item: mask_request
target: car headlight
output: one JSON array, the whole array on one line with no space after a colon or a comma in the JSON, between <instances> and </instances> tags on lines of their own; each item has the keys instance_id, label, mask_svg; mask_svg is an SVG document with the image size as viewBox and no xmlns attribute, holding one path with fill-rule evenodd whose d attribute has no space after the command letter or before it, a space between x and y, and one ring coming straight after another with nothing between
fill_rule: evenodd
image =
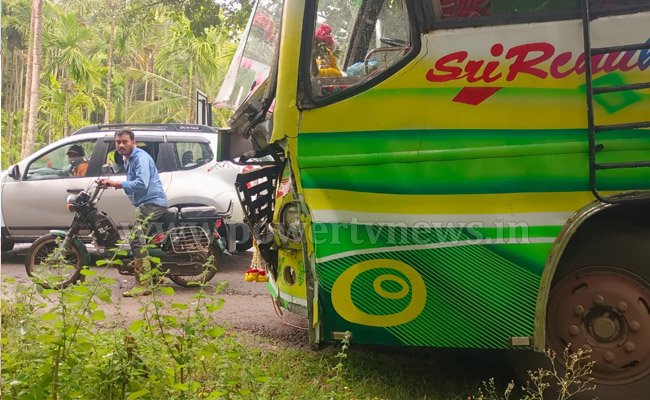
<instances>
[{"instance_id":1,"label":"car headlight","mask_svg":"<svg viewBox=\"0 0 650 400\"><path fill-rule=\"evenodd\" d=\"M301 216L299 207L297 203L293 202L284 205L280 212L279 217L281 225L284 229L285 234L290 238L298 241L301 237Z\"/></svg>"}]
</instances>

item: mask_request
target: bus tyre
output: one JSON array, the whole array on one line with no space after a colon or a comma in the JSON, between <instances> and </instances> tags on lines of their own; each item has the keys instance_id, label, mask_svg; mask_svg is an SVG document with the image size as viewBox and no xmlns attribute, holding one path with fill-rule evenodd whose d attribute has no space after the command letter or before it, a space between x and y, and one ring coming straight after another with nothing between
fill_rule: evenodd
<instances>
[{"instance_id":1,"label":"bus tyre","mask_svg":"<svg viewBox=\"0 0 650 400\"><path fill-rule=\"evenodd\" d=\"M59 260L54 260L53 255L58 247L57 236L51 234L47 234L36 240L30 247L26 255L25 260L26 273L30 277L35 278L35 282L47 289L62 289L79 280L83 280L84 276L80 274L83 267L83 252L72 243L64 252Z\"/></svg>"},{"instance_id":2,"label":"bus tyre","mask_svg":"<svg viewBox=\"0 0 650 400\"><path fill-rule=\"evenodd\" d=\"M546 337L547 346L559 355L569 343L574 350L580 348L591 350L591 361L595 362L591 373L597 390L584 393L585 398L601 398L642 399L650 392L650 301L650 230L641 228L632 229L619 226L600 227L592 235L582 235L562 261L559 271L567 271L553 281L547 306Z\"/></svg>"}]
</instances>

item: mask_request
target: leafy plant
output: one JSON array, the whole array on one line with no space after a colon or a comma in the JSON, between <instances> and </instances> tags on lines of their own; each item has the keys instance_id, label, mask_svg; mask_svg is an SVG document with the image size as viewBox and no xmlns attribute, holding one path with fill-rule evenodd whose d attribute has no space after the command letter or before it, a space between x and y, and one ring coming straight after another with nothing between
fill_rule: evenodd
<instances>
[{"instance_id":1,"label":"leafy plant","mask_svg":"<svg viewBox=\"0 0 650 400\"><path fill-rule=\"evenodd\" d=\"M544 353L549 360L551 365L550 369L539 368L532 371L527 371L529 379L521 389L523 393L521 400L542 400L551 398L559 400L566 400L580 393L594 390L596 387L593 383L593 379L590 375L595 361L590 361L591 350L585 350L581 348L574 352L570 350L570 344L563 350L562 359L566 361L562 368L558 368L558 360L554 351L546 349ZM483 382L476 400L509 400L515 388L514 382L509 382L501 396L496 386L494 378L490 378L487 382Z\"/></svg>"},{"instance_id":2,"label":"leafy plant","mask_svg":"<svg viewBox=\"0 0 650 400\"><path fill-rule=\"evenodd\" d=\"M17 286L12 303L2 300L2 364L2 396L12 399L114 398L118 399L157 398L216 398L223 395L240 394L250 391L240 377L237 361L237 346L225 336L225 329L215 324L210 315L222 307L224 301L216 297L222 285L199 284L191 305L166 301L165 296L174 296L174 289L157 284L163 279L157 269L149 271L145 281L149 282L152 296L141 299L143 318L133 322L125 329L118 326L105 326L106 315L100 304L112 304L110 285L116 282L106 276L107 267L123 262L117 258L126 254L123 250L111 249L113 256L110 260L99 260L100 272L86 268L81 271L87 280L60 290L43 289L41 285ZM51 273L33 279L52 287L61 277ZM68 267L61 258L48 260L52 271L60 271ZM149 256L151 263L161 261Z\"/></svg>"}]
</instances>

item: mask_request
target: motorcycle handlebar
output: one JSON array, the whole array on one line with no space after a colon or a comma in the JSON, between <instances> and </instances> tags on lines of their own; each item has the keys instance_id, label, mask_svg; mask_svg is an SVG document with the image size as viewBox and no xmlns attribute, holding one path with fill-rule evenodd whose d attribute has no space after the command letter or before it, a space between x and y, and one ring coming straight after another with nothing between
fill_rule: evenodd
<instances>
[{"instance_id":1,"label":"motorcycle handlebar","mask_svg":"<svg viewBox=\"0 0 650 400\"><path fill-rule=\"evenodd\" d=\"M95 183L95 189L91 198L92 202L98 201L101 196L107 187L103 187L99 185L101 177L91 182L91 185ZM105 174L107 179L109 178L114 171L114 169L111 165L105 164L101 168L101 172Z\"/></svg>"},{"instance_id":2,"label":"motorcycle handlebar","mask_svg":"<svg viewBox=\"0 0 650 400\"><path fill-rule=\"evenodd\" d=\"M99 198L100 192L104 192L102 191L106 189L99 186L101 185L96 184L95 189L91 197L91 202L94 202Z\"/></svg>"}]
</instances>

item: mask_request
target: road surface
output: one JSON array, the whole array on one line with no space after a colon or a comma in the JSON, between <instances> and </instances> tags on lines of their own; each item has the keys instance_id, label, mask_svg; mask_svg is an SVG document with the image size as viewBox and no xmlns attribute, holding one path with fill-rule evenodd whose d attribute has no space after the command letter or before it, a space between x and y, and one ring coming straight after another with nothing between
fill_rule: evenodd
<instances>
[{"instance_id":1,"label":"road surface","mask_svg":"<svg viewBox=\"0 0 650 400\"><path fill-rule=\"evenodd\" d=\"M218 272L211 282L215 284L221 281L229 283L218 296L225 300L224 307L213 315L217 322L235 331L244 331L300 347L308 347L308 336L306 331L286 325L283 321L304 328L307 324L306 318L284 311L281 321L275 312L265 283L244 281L244 273L250 266L253 252L250 250L239 254L221 257ZM114 267L106 270L106 276L116 279L116 283L112 285L114 306L102 306L108 317L122 318L125 323L139 318L138 309L141 307L137 299L121 297L121 293L133 287L133 277L119 275ZM17 244L13 250L1 254L3 292L7 290L10 296L16 284L32 284L25 273L24 260L29 244ZM166 279L163 284L174 288L175 293L173 302L191 302L190 297L198 290L194 288L182 288ZM4 277L16 278L16 283L4 283ZM99 274L105 267L92 267ZM91 253L92 262L99 259L96 254ZM120 310L121 316L116 315L116 305Z\"/></svg>"}]
</instances>

